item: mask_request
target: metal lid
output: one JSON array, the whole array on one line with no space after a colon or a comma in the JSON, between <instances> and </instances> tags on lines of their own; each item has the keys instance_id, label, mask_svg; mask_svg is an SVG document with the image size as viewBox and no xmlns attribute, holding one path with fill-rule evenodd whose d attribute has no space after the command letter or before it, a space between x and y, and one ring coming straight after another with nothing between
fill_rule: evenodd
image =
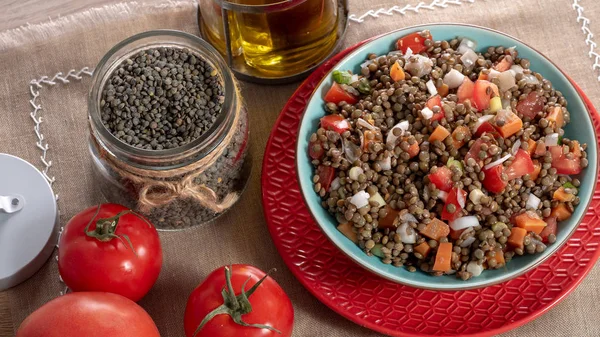
<instances>
[{"instance_id":1,"label":"metal lid","mask_svg":"<svg viewBox=\"0 0 600 337\"><path fill-rule=\"evenodd\" d=\"M55 196L50 185L43 175L31 164L17 157L0 153L0 291L16 285L24 281L38 271L52 253L56 244L57 236L56 224L58 220L58 211Z\"/></svg>"}]
</instances>

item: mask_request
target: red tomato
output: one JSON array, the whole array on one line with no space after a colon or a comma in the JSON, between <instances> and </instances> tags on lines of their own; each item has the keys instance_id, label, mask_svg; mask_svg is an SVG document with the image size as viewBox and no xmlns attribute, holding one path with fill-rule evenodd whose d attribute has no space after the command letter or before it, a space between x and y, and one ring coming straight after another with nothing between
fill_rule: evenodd
<instances>
[{"instance_id":1,"label":"red tomato","mask_svg":"<svg viewBox=\"0 0 600 337\"><path fill-rule=\"evenodd\" d=\"M461 103L473 97L474 85L474 83L467 77L465 77L462 84L459 87L457 91L458 102Z\"/></svg>"},{"instance_id":2,"label":"red tomato","mask_svg":"<svg viewBox=\"0 0 600 337\"><path fill-rule=\"evenodd\" d=\"M489 108L491 98L499 95L498 89L496 85L486 80L477 80L474 85L472 101L472 105L479 111L482 111Z\"/></svg>"},{"instance_id":3,"label":"red tomato","mask_svg":"<svg viewBox=\"0 0 600 337\"><path fill-rule=\"evenodd\" d=\"M324 155L325 151L323 147L321 142L317 141L318 142L309 142L309 148L308 150L310 158L315 159L319 159ZM317 145L319 146L314 146Z\"/></svg>"},{"instance_id":4,"label":"red tomato","mask_svg":"<svg viewBox=\"0 0 600 337\"><path fill-rule=\"evenodd\" d=\"M487 122L484 122L480 125L475 133L475 137L479 137L485 133L487 133L491 136L495 138L501 137L500 136L495 128L489 121L485 121Z\"/></svg>"},{"instance_id":5,"label":"red tomato","mask_svg":"<svg viewBox=\"0 0 600 337\"><path fill-rule=\"evenodd\" d=\"M505 171L509 181L514 179L519 178L527 174L533 173L535 169L533 162L528 152L524 151L526 150L519 149L515 155L515 158L512 163Z\"/></svg>"},{"instance_id":6,"label":"red tomato","mask_svg":"<svg viewBox=\"0 0 600 337\"><path fill-rule=\"evenodd\" d=\"M212 272L191 294L187 303L184 319L185 333L187 337L288 337L292 335L294 316L293 307L291 302L283 290L274 279L255 267L247 265L234 265L230 267L219 268ZM232 291L239 295L234 297L242 303L241 307L247 310L239 309L240 320L249 324L258 325L263 327L239 325L229 314L220 314L207 321L201 328L200 324L205 317L216 309L226 309L222 293L223 289L227 291L228 299L233 300ZM230 277L232 289L228 289L226 282L226 273ZM241 293L243 289L248 296L244 299ZM257 286L251 294L253 286ZM279 333L270 329L277 329ZM246 288L242 289L245 284Z\"/></svg>"},{"instance_id":7,"label":"red tomato","mask_svg":"<svg viewBox=\"0 0 600 337\"><path fill-rule=\"evenodd\" d=\"M70 293L59 297L47 303L35 311L23 321L17 332L16 337L123 337L141 336L148 337L160 337L159 331L151 318L146 311L134 302L122 296L113 293L93 292L79 292L77 293Z\"/></svg>"},{"instance_id":8,"label":"red tomato","mask_svg":"<svg viewBox=\"0 0 600 337\"><path fill-rule=\"evenodd\" d=\"M452 174L451 170L447 166L437 168L436 173L429 173L428 177L429 177L430 182L434 184L437 188L445 192L449 192L452 187L453 183L451 178Z\"/></svg>"},{"instance_id":9,"label":"red tomato","mask_svg":"<svg viewBox=\"0 0 600 337\"><path fill-rule=\"evenodd\" d=\"M538 113L542 111L544 107L544 102L545 100L543 96L539 96L535 91L532 91L522 100L519 101L516 107L517 112L521 114L525 117L529 117L530 119L534 119Z\"/></svg>"},{"instance_id":10,"label":"red tomato","mask_svg":"<svg viewBox=\"0 0 600 337\"><path fill-rule=\"evenodd\" d=\"M123 206L116 204L104 204L97 206L91 207L74 216L66 225L60 238L58 256L58 265L60 274L66 285L74 291L95 291L110 292L122 295L134 301L140 300L150 289L158 278L162 264L162 253L160 241L156 229L143 217Z\"/></svg>"},{"instance_id":11,"label":"red tomato","mask_svg":"<svg viewBox=\"0 0 600 337\"><path fill-rule=\"evenodd\" d=\"M324 99L327 102L333 103L337 104L343 101L349 104L354 104L359 100L355 96L344 90L342 86L335 81L332 86L327 93Z\"/></svg>"},{"instance_id":12,"label":"red tomato","mask_svg":"<svg viewBox=\"0 0 600 337\"><path fill-rule=\"evenodd\" d=\"M552 146L548 148L552 156L552 161L551 166L556 168L558 174L572 175L573 174L579 174L582 170L580 159L575 156L571 159L567 158L562 151L562 146Z\"/></svg>"},{"instance_id":13,"label":"red tomato","mask_svg":"<svg viewBox=\"0 0 600 337\"><path fill-rule=\"evenodd\" d=\"M454 240L458 240L459 239L461 235L466 229L456 230L458 231L452 230L454 229L450 228L450 232L449 236Z\"/></svg>"},{"instance_id":14,"label":"red tomato","mask_svg":"<svg viewBox=\"0 0 600 337\"><path fill-rule=\"evenodd\" d=\"M449 193L441 215L442 220L452 221L456 219L460 215L463 208L458 201L459 193L462 195L463 205L465 205L466 201L467 192L459 188L453 187ZM452 203L455 207L455 212L448 212L447 207Z\"/></svg>"},{"instance_id":15,"label":"red tomato","mask_svg":"<svg viewBox=\"0 0 600 337\"><path fill-rule=\"evenodd\" d=\"M493 143L490 141L485 141L481 138L478 138L473 144L470 148L467 154L465 155L464 160L466 162L471 158L473 158L479 165L481 168L483 165L483 163L486 158L490 156L489 155L486 151L486 157L482 159L478 156L481 151L481 147L484 143L485 144L489 147Z\"/></svg>"},{"instance_id":16,"label":"red tomato","mask_svg":"<svg viewBox=\"0 0 600 337\"><path fill-rule=\"evenodd\" d=\"M442 109L442 106L441 99L440 95L436 95L429 98L426 103L426 107L428 107L431 111L436 106L440 107L440 111L436 113L434 113L431 119L430 118L431 122L440 120L444 117L444 113Z\"/></svg>"},{"instance_id":17,"label":"red tomato","mask_svg":"<svg viewBox=\"0 0 600 337\"><path fill-rule=\"evenodd\" d=\"M327 130L331 130L341 134L349 129L350 125L346 119L340 115L335 114L331 115L328 115L321 118L320 123L321 127Z\"/></svg>"},{"instance_id":18,"label":"red tomato","mask_svg":"<svg viewBox=\"0 0 600 337\"><path fill-rule=\"evenodd\" d=\"M425 41L427 39L431 40L432 38L431 34L428 31L426 37L422 37L421 32L416 32L405 36L399 39L396 44L398 50L402 50L402 53L406 54L408 48L410 48L414 54L418 54L426 50Z\"/></svg>"},{"instance_id":19,"label":"red tomato","mask_svg":"<svg viewBox=\"0 0 600 337\"><path fill-rule=\"evenodd\" d=\"M503 172L503 165L500 164L486 170L483 170L485 177L482 183L485 189L492 193L499 194L504 190L507 185L507 181L502 180L501 176Z\"/></svg>"},{"instance_id":20,"label":"red tomato","mask_svg":"<svg viewBox=\"0 0 600 337\"><path fill-rule=\"evenodd\" d=\"M320 181L322 187L327 191L329 190L331 183L334 179L335 177L335 168L331 167L332 166L319 165L317 169L317 173L319 176L319 183Z\"/></svg>"},{"instance_id":21,"label":"red tomato","mask_svg":"<svg viewBox=\"0 0 600 337\"><path fill-rule=\"evenodd\" d=\"M539 235L541 236L542 240L542 242L547 243L548 243L548 236L551 234L557 235L557 219L554 217L549 217L544 220L545 221L547 225L542 231Z\"/></svg>"}]
</instances>

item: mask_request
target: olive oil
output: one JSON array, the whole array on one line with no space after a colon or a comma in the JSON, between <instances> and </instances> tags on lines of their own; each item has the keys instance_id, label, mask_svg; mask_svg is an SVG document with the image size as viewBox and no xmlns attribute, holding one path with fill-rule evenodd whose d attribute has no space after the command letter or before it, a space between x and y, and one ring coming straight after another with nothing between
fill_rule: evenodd
<instances>
[{"instance_id":1,"label":"olive oil","mask_svg":"<svg viewBox=\"0 0 600 337\"><path fill-rule=\"evenodd\" d=\"M337 0L291 0L293 6L284 10L264 13L229 12L229 18L232 50L235 56L243 57L247 65L263 73L273 76L286 76L300 72L321 61L334 47L337 36L338 17L337 12ZM203 30L204 36L225 55L226 50L224 42L223 25L220 9L213 0L200 0ZM276 3L282 0L234 0L234 2L247 5L263 5Z\"/></svg>"}]
</instances>

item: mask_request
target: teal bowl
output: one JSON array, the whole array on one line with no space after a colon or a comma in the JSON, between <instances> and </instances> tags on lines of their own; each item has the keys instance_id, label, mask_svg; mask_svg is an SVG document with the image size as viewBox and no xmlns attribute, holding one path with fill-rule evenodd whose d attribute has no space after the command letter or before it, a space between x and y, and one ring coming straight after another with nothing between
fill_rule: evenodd
<instances>
[{"instance_id":1,"label":"teal bowl","mask_svg":"<svg viewBox=\"0 0 600 337\"><path fill-rule=\"evenodd\" d=\"M435 277L419 271L411 273L406 269L384 264L379 258L367 255L356 245L336 229L336 219L322 207L318 195L314 192L312 183L313 169L307 152L310 135L317 129L320 118L325 114L323 97L333 81L328 73L314 91L308 103L300 126L297 147L297 170L302 194L314 218L328 238L345 254L364 268L384 278L398 283L420 288L439 290L463 290L483 287L507 281L535 268L559 249L574 232L587 210L597 179L597 146L595 133L590 114L582 98L564 73L546 57L521 41L500 32L481 27L459 24L431 24L411 27L384 34L361 46L338 63L332 70L351 70L356 73L360 73L360 65L366 58L368 53L385 54L392 50L397 39L407 34L425 29L429 29L436 40L448 40L461 35L477 41L479 51L485 50L490 46L516 46L520 56L530 59L532 70L540 73L553 84L554 88L562 92L568 103L568 109L571 115L571 122L564 128L566 137L588 144L587 150L589 165L579 176L581 183L579 194L581 201L571 218L558 224L557 241L540 254L521 256L517 256L503 268L494 270L486 270L482 274L467 281L463 281L452 275Z\"/></svg>"}]
</instances>

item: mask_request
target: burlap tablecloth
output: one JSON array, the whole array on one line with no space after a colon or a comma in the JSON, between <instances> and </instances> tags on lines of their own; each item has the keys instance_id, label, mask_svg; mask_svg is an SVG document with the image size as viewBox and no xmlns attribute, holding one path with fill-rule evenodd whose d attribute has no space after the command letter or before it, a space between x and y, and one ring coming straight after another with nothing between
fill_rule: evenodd
<instances>
[{"instance_id":1,"label":"burlap tablecloth","mask_svg":"<svg viewBox=\"0 0 600 337\"><path fill-rule=\"evenodd\" d=\"M164 251L164 266L158 282L141 304L153 317L163 336L183 336L182 318L188 294L213 268L232 263L249 263L266 270L276 266L279 271L274 276L293 301L296 315L294 336L380 336L339 316L312 297L287 270L272 243L265 224L260 199L260 166L266 141L278 113L298 84L272 87L243 83L243 94L249 108L251 128L251 152L254 157L254 168L249 187L236 207L215 223L181 232L161 233ZM0 83L0 151L19 156L43 168L30 114L30 80L88 66L92 68L110 47L132 34L152 29L167 28L198 33L196 4L190 1L171 2L160 5L130 4L90 11L49 24L0 34L0 64L2 68ZM593 0L530 0L516 1L450 0L424 1L362 0L350 0L350 10L353 15L345 40L346 47L372 36L409 25L437 22L460 22L485 26L500 30L519 38L546 54L579 84L596 105L600 105L600 89L597 70L593 70L595 45L588 32L600 32L600 2ZM43 106L41 130L50 146L48 157L53 162L48 174L57 178L54 187L59 196L60 220L62 224L81 209L104 201L92 179L86 137L86 96L90 80L86 77L63 84L59 79L56 86L43 85L35 103ZM596 267L574 293L539 319L509 333L504 336L600 336L600 268ZM21 285L7 291L12 322L15 329L26 316L47 301L59 295L62 287L58 280L56 262L52 258L35 276ZM575 3L585 8L578 11Z\"/></svg>"}]
</instances>

